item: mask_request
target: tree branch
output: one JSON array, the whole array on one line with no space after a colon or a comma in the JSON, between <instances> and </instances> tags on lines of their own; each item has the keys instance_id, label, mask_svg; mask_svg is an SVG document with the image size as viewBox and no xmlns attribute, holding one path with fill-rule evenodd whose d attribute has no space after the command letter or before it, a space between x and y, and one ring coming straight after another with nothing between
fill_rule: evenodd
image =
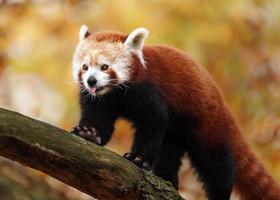
<instances>
[{"instance_id":1,"label":"tree branch","mask_svg":"<svg viewBox=\"0 0 280 200\"><path fill-rule=\"evenodd\" d=\"M171 185L171 184L145 171L140 169L120 156L105 148L86 141L63 130L42 122L11 111L0 108L0 155L7 158L20 162L22 164L41 171L50 175L90 195L99 199L118 200L136 200L140 199L153 200L184 200Z\"/></svg>"}]
</instances>

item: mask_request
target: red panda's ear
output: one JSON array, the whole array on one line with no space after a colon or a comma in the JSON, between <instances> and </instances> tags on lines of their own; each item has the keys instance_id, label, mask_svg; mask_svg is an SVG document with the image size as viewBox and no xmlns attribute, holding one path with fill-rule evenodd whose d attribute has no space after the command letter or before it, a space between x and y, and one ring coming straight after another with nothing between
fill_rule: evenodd
<instances>
[{"instance_id":1,"label":"red panda's ear","mask_svg":"<svg viewBox=\"0 0 280 200\"><path fill-rule=\"evenodd\" d=\"M137 29L136 29L130 33L124 43L124 44L128 49L133 51L137 51L141 52L144 45L144 42L146 38L148 35L148 30L144 28L139 28Z\"/></svg>"},{"instance_id":2,"label":"red panda's ear","mask_svg":"<svg viewBox=\"0 0 280 200\"><path fill-rule=\"evenodd\" d=\"M90 33L88 31L88 27L86 25L82 25L79 32L79 38L80 42L84 40L84 39L90 35Z\"/></svg>"}]
</instances>

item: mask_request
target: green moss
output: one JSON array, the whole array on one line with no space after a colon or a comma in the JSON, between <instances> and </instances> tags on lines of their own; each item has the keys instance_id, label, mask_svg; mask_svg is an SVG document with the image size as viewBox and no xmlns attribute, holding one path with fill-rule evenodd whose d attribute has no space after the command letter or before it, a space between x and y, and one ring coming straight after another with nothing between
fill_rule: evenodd
<instances>
[{"instance_id":1,"label":"green moss","mask_svg":"<svg viewBox=\"0 0 280 200\"><path fill-rule=\"evenodd\" d=\"M144 200L183 200L183 199L174 188L173 188L171 183L166 181L143 170L141 170L142 174L142 178L140 180L137 184L137 189L141 194L141 195Z\"/></svg>"}]
</instances>

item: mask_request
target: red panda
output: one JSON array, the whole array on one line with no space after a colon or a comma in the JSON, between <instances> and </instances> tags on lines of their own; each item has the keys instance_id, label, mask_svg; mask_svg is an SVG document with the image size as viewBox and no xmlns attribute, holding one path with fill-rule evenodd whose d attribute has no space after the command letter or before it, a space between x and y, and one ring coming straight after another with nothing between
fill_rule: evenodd
<instances>
[{"instance_id":1,"label":"red panda","mask_svg":"<svg viewBox=\"0 0 280 200\"><path fill-rule=\"evenodd\" d=\"M101 145L106 144L110 139L114 129L113 125L118 116L122 116L133 122L136 129L133 145L130 153L123 156L140 167L150 170L155 174L172 183L178 189L178 173L181 163L181 159L184 154L188 155L193 166L196 170L206 192L208 199L213 200L229 200L232 190L237 192L242 200L280 200L280 187L266 171L243 138L241 131L224 100L219 88L207 71L183 52L175 48L162 45L154 45L144 46L144 41L148 34L147 30L139 27L128 35L114 32L101 32L89 33L87 26L82 26L79 35L80 40L73 57L73 77L80 85L81 118L78 126L73 129L72 133Z\"/></svg>"}]
</instances>

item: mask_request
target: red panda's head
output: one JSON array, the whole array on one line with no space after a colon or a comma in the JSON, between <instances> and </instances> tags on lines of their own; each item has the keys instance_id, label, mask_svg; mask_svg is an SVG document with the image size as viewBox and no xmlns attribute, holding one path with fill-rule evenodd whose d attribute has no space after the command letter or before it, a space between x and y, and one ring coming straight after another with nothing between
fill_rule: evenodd
<instances>
[{"instance_id":1,"label":"red panda's head","mask_svg":"<svg viewBox=\"0 0 280 200\"><path fill-rule=\"evenodd\" d=\"M87 28L84 24L79 31L79 43L73 57L73 79L80 82L91 95L103 95L115 88L119 87L123 84L132 80L139 69L135 69L138 67L145 68L142 52L144 41L148 34L147 30L143 28L139 28L131 32L128 36L123 34L111 32L105 32L89 33Z\"/></svg>"}]
</instances>

